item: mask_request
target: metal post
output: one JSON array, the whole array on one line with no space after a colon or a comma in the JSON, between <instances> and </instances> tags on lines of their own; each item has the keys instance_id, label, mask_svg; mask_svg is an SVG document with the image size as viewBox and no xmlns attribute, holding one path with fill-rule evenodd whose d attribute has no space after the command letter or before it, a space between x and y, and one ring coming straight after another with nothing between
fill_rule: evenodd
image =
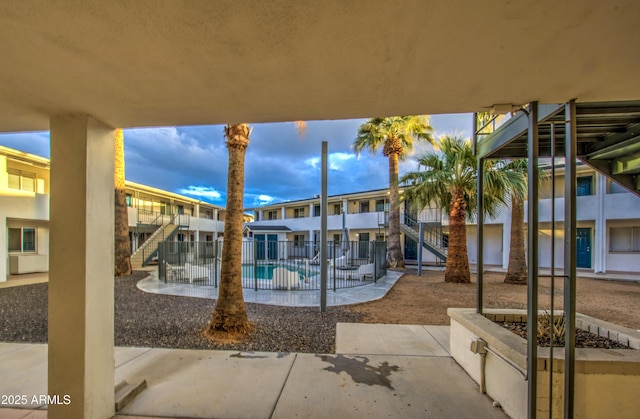
<instances>
[{"instance_id":1,"label":"metal post","mask_svg":"<svg viewBox=\"0 0 640 419\"><path fill-rule=\"evenodd\" d=\"M528 282L527 305L527 363L528 407L527 416L531 419L537 417L537 331L538 309L538 190L538 161L539 149L538 126L538 102L531 102L529 108L528 145L528 252Z\"/></svg>"},{"instance_id":2,"label":"metal post","mask_svg":"<svg viewBox=\"0 0 640 419\"><path fill-rule=\"evenodd\" d=\"M565 342L565 361L564 418L574 418L574 385L575 363L575 319L576 297L576 262L577 258L576 247L576 153L577 149L576 106L575 100L571 100L565 107L565 199L564 232L565 241L564 252L564 272L565 276L564 293L564 311L566 323Z\"/></svg>"},{"instance_id":3,"label":"metal post","mask_svg":"<svg viewBox=\"0 0 640 419\"><path fill-rule=\"evenodd\" d=\"M483 215L484 211L483 194L484 161L482 158L478 158L477 183L477 208L478 212L477 233L477 250L478 254L477 258L476 289L476 311L479 315L483 313L483 254L483 244L484 222ZM477 156L478 138L478 113L473 113L473 142L474 152Z\"/></svg>"},{"instance_id":4,"label":"metal post","mask_svg":"<svg viewBox=\"0 0 640 419\"><path fill-rule=\"evenodd\" d=\"M323 141L322 144L321 167L321 237L320 260L321 294L320 302L321 308L321 312L326 312L327 286L328 285L327 278L328 274L327 269L327 208L327 170L328 166L327 162L328 158L328 145L327 141Z\"/></svg>"},{"instance_id":5,"label":"metal post","mask_svg":"<svg viewBox=\"0 0 640 419\"><path fill-rule=\"evenodd\" d=\"M422 252L424 241L424 223L420 222L419 223L419 233L418 254L418 275L420 276L422 272Z\"/></svg>"},{"instance_id":6,"label":"metal post","mask_svg":"<svg viewBox=\"0 0 640 419\"><path fill-rule=\"evenodd\" d=\"M555 231L556 227L555 222L555 176L556 172L555 167L555 149L556 145L555 130L555 124L551 122L550 129L551 153L551 247L551 264L550 262L551 270L550 280L551 282L551 298L550 302L551 324L554 325L555 307L554 303L555 297ZM550 335L549 362L549 416L552 417L553 411L553 379L554 373L553 369L554 359L554 337L555 333L551 332Z\"/></svg>"},{"instance_id":7,"label":"metal post","mask_svg":"<svg viewBox=\"0 0 640 419\"><path fill-rule=\"evenodd\" d=\"M477 250L478 254L477 255L476 292L476 311L479 315L483 313L483 282L484 260L483 256L484 250L483 240L484 230L484 202L483 197L484 163L484 159L480 158L478 159L477 180Z\"/></svg>"}]
</instances>

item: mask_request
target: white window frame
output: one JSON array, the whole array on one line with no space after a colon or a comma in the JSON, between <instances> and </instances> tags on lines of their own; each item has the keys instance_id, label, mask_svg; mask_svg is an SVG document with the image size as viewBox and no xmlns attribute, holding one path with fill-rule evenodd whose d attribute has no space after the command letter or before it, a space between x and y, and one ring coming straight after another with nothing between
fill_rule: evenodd
<instances>
[{"instance_id":1,"label":"white window frame","mask_svg":"<svg viewBox=\"0 0 640 419\"><path fill-rule=\"evenodd\" d=\"M640 253L640 226L629 226L627 227L610 227L609 232L609 253Z\"/></svg>"},{"instance_id":2,"label":"white window frame","mask_svg":"<svg viewBox=\"0 0 640 419\"><path fill-rule=\"evenodd\" d=\"M304 234L295 234L294 237L294 247L299 248L303 248L305 245L305 238Z\"/></svg>"},{"instance_id":3,"label":"white window frame","mask_svg":"<svg viewBox=\"0 0 640 419\"><path fill-rule=\"evenodd\" d=\"M26 191L31 192L37 192L37 176L35 172L31 172L8 168L7 170L8 178L8 186L10 189ZM17 176L18 180L18 186L17 188L10 186L9 180L11 176ZM26 188L24 179L29 179L32 183L32 188Z\"/></svg>"},{"instance_id":4,"label":"white window frame","mask_svg":"<svg viewBox=\"0 0 640 419\"><path fill-rule=\"evenodd\" d=\"M8 245L8 252L13 254L22 253L37 253L38 246L37 245L37 227L10 227L7 232L10 237L10 230L19 230L20 238L20 250L11 249L9 248L10 242ZM33 249L25 250L25 231L33 232Z\"/></svg>"}]
</instances>

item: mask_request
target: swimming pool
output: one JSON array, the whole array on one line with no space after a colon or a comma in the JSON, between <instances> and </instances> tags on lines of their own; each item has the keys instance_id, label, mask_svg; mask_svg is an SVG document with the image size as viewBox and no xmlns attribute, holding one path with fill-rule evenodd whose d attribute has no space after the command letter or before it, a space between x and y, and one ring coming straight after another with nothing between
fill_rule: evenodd
<instances>
[{"instance_id":1,"label":"swimming pool","mask_svg":"<svg viewBox=\"0 0 640 419\"><path fill-rule=\"evenodd\" d=\"M297 269L291 265L281 264L266 264L262 265L260 264L256 265L252 264L242 264L242 275L243 279L250 279L273 280L273 271L277 268L284 268L290 271L299 273L301 280L306 276L305 268ZM311 271L310 269L309 276L317 275L317 272Z\"/></svg>"}]
</instances>

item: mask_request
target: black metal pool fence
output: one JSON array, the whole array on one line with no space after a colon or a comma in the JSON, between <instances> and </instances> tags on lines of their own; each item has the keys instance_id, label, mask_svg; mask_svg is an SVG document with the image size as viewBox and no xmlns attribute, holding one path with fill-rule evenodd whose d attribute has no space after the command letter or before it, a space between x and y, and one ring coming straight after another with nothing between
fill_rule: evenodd
<instances>
[{"instance_id":1,"label":"black metal pool fence","mask_svg":"<svg viewBox=\"0 0 640 419\"><path fill-rule=\"evenodd\" d=\"M320 255L319 243L294 241L268 241L244 240L242 247L242 288L274 290L320 290ZM197 284L217 287L219 283L223 241L211 242L161 242L158 247L158 267L159 279L165 282ZM380 241L363 242L359 241L329 243L327 251L328 281L327 288L333 290L360 286L375 282L386 274L386 261L387 243Z\"/></svg>"}]
</instances>

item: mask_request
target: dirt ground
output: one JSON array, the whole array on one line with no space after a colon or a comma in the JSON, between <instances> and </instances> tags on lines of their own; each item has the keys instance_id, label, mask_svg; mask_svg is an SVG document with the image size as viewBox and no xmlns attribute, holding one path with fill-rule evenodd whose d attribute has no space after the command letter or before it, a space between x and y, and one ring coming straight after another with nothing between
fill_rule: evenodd
<instances>
[{"instance_id":1,"label":"dirt ground","mask_svg":"<svg viewBox=\"0 0 640 419\"><path fill-rule=\"evenodd\" d=\"M444 283L444 272L424 271L421 277L412 272L403 275L383 299L355 306L354 310L366 315L365 321L371 323L449 325L449 319L446 313L448 307L463 307L474 308L476 301L476 288L475 277L472 273L472 284ZM633 329L640 329L640 283L598 280L578 277L576 311L594 317ZM527 286L504 284L504 273L484 273L484 308L511 308L526 309ZM550 278L541 278L539 285L539 309L549 309L551 292ZM555 278L555 309L563 309L563 282L561 278Z\"/></svg>"}]
</instances>

